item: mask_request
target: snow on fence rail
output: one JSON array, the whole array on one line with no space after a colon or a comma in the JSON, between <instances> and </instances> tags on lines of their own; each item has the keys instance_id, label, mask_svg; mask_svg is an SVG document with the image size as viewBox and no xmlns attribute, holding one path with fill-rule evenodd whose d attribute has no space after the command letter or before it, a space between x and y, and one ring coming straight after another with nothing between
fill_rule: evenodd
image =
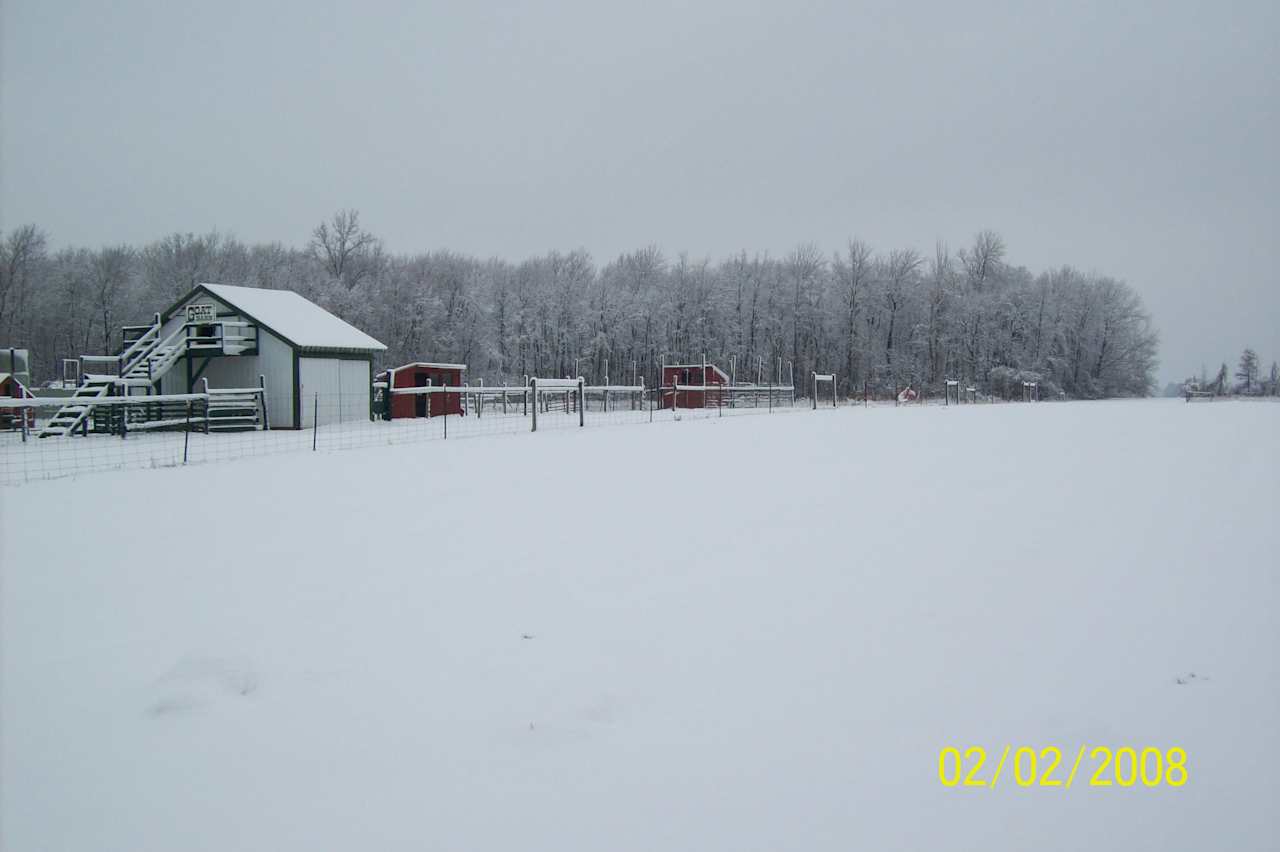
<instances>
[{"instance_id":1,"label":"snow on fence rail","mask_svg":"<svg viewBox=\"0 0 1280 852\"><path fill-rule=\"evenodd\" d=\"M193 393L189 394L145 395L95 398L91 401L93 406L112 406L139 405L147 403L157 403L208 400L209 394ZM29 408L38 410L63 407L72 402L74 397L60 397L0 398L0 408ZM243 392L258 392L258 387L243 390ZM237 390L232 392L242 392Z\"/></svg>"}]
</instances>

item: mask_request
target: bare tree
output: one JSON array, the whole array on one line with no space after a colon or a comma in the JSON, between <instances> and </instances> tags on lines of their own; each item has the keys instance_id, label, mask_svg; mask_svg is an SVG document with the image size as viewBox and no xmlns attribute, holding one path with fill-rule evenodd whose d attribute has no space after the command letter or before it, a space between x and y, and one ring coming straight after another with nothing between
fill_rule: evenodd
<instances>
[{"instance_id":1,"label":"bare tree","mask_svg":"<svg viewBox=\"0 0 1280 852\"><path fill-rule=\"evenodd\" d=\"M843 329L845 377L851 392L861 379L861 348L859 336L860 323L859 316L864 307L866 296L874 275L873 251L870 246L859 240L851 239L844 255L836 259L833 268L840 287Z\"/></svg>"},{"instance_id":2,"label":"bare tree","mask_svg":"<svg viewBox=\"0 0 1280 852\"><path fill-rule=\"evenodd\" d=\"M982 292L987 288L992 279L998 275L1001 269L1006 251L1005 243L995 231L985 230L975 236L972 248L968 250L961 250L959 256L965 270L970 287L977 292Z\"/></svg>"},{"instance_id":3,"label":"bare tree","mask_svg":"<svg viewBox=\"0 0 1280 852\"><path fill-rule=\"evenodd\" d=\"M820 336L820 324L823 275L826 269L825 256L815 244L807 243L799 246L787 257L786 271L793 284L791 357L796 371L805 376L815 363L813 351Z\"/></svg>"},{"instance_id":4,"label":"bare tree","mask_svg":"<svg viewBox=\"0 0 1280 852\"><path fill-rule=\"evenodd\" d=\"M93 255L90 264L91 282L97 315L101 322L101 347L104 352L111 352L116 319L123 306L124 292L133 271L136 254L134 249L125 245L103 248Z\"/></svg>"},{"instance_id":5,"label":"bare tree","mask_svg":"<svg viewBox=\"0 0 1280 852\"><path fill-rule=\"evenodd\" d=\"M888 325L885 349L885 363L895 375L894 366L894 356L895 336L898 317L906 302L909 290L923 261L919 253L913 249L896 249L891 251L884 263L882 299L888 315Z\"/></svg>"},{"instance_id":6,"label":"bare tree","mask_svg":"<svg viewBox=\"0 0 1280 852\"><path fill-rule=\"evenodd\" d=\"M927 294L926 342L927 354L926 367L926 380L931 383L937 382L944 367L945 348L943 338L944 313L952 281L953 271L950 253L945 243L939 240L935 245L935 251L929 272L929 288Z\"/></svg>"},{"instance_id":7,"label":"bare tree","mask_svg":"<svg viewBox=\"0 0 1280 852\"><path fill-rule=\"evenodd\" d=\"M203 235L174 233L142 250L141 256L145 285L150 294L163 301L175 300L201 283L220 280L220 251L223 246L223 238L216 232Z\"/></svg>"},{"instance_id":8,"label":"bare tree","mask_svg":"<svg viewBox=\"0 0 1280 852\"><path fill-rule=\"evenodd\" d=\"M382 244L371 232L361 230L358 211L349 209L336 212L329 222L323 222L314 229L309 247L311 254L333 280L341 282L348 290L353 289L365 279L377 272L382 262Z\"/></svg>"},{"instance_id":9,"label":"bare tree","mask_svg":"<svg viewBox=\"0 0 1280 852\"><path fill-rule=\"evenodd\" d=\"M12 341L25 315L37 266L45 260L47 248L47 236L34 225L28 224L14 229L7 238L0 242L0 333L5 341Z\"/></svg>"}]
</instances>

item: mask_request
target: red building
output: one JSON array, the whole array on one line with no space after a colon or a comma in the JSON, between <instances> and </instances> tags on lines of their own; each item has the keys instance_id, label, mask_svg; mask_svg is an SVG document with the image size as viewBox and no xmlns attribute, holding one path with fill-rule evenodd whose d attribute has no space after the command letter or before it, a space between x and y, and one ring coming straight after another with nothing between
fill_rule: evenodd
<instances>
[{"instance_id":1,"label":"red building","mask_svg":"<svg viewBox=\"0 0 1280 852\"><path fill-rule=\"evenodd\" d=\"M466 365L416 362L391 369L378 375L375 380L387 383L389 389L398 389L433 386L459 387L463 385ZM389 411L384 407L384 416L391 419L464 414L462 394L449 393L445 394L391 394Z\"/></svg>"},{"instance_id":2,"label":"red building","mask_svg":"<svg viewBox=\"0 0 1280 852\"><path fill-rule=\"evenodd\" d=\"M660 408L671 408L673 403L679 408L700 408L719 405L720 401L719 387L730 384L730 378L724 371L712 364L692 364L688 365L664 365L662 369L662 383L663 389L660 399ZM675 385L686 386L707 386L709 390L674 390Z\"/></svg>"},{"instance_id":3,"label":"red building","mask_svg":"<svg viewBox=\"0 0 1280 852\"><path fill-rule=\"evenodd\" d=\"M4 408L0 410L0 429L21 429L23 416L26 420L28 428L34 428L35 420L34 410L29 408L19 409ZM17 377L9 373L0 373L0 397L18 399L33 398L33 396Z\"/></svg>"}]
</instances>

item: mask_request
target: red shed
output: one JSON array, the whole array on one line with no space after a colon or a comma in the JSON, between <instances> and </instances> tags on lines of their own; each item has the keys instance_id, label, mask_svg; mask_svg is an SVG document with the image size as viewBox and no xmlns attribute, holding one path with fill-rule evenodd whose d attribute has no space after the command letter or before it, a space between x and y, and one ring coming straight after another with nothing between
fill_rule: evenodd
<instances>
[{"instance_id":1,"label":"red shed","mask_svg":"<svg viewBox=\"0 0 1280 852\"><path fill-rule=\"evenodd\" d=\"M686 365L664 365L662 369L662 384L664 388L670 388L674 385L698 385L715 386L716 390L703 391L699 390L681 390L676 392L673 401L673 391L665 389L660 398L662 408L671 408L674 400L678 408L699 408L718 405L719 399L718 387L730 384L729 376L722 370L713 364L690 364Z\"/></svg>"},{"instance_id":2,"label":"red shed","mask_svg":"<svg viewBox=\"0 0 1280 852\"><path fill-rule=\"evenodd\" d=\"M10 428L17 429L21 428L22 418L26 419L28 428L34 428L35 420L34 410L29 408L21 409L6 409L0 409L0 428ZM0 397L19 399L33 398L33 394L27 389L17 377L9 373L0 373Z\"/></svg>"},{"instance_id":3,"label":"red shed","mask_svg":"<svg viewBox=\"0 0 1280 852\"><path fill-rule=\"evenodd\" d=\"M434 386L459 387L463 385L466 365L457 364L413 362L384 372L375 377L377 381L386 381L392 389ZM441 416L447 414L465 414L461 394L444 394L396 395L392 394L390 408L390 419Z\"/></svg>"}]
</instances>

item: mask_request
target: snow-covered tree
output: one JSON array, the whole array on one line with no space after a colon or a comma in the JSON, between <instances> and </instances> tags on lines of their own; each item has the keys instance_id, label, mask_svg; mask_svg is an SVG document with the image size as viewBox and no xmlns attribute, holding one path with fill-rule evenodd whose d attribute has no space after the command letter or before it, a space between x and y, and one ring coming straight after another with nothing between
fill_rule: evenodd
<instances>
[{"instance_id":1,"label":"snow-covered tree","mask_svg":"<svg viewBox=\"0 0 1280 852\"><path fill-rule=\"evenodd\" d=\"M989 392L1016 380L1040 380L1045 391L1086 398L1152 393L1158 339L1139 297L1122 281L1064 266L1037 275L1011 263L1002 237L987 229L958 253L939 240L928 260L911 246L880 253L857 239L833 257L806 243L781 258L741 252L720 262L683 253L672 261L653 245L625 253L599 268L585 250L549 253L513 263L446 252L387 254L377 236L363 229L356 211L342 211L315 228L302 250L277 243L247 245L220 234L173 234L140 248L117 246L94 251L72 247L49 256L43 234L32 225L14 230L0 242L0 328L5 344L32 349L34 370L43 378L56 373L58 358L115 349L121 323L139 323L202 280L296 290L387 343L386 364L417 360L466 361L474 378L492 382L581 373L592 381L603 380L607 362L611 380L656 382L661 362L708 359L746 381L776 381L779 359L799 378L814 370L839 374L839 393L888 395L908 382L923 392L940 394L943 379L955 377Z\"/></svg>"},{"instance_id":2,"label":"snow-covered tree","mask_svg":"<svg viewBox=\"0 0 1280 852\"><path fill-rule=\"evenodd\" d=\"M1252 394L1259 375L1259 358L1253 349L1246 347L1241 354L1235 377L1239 380L1241 390L1247 394Z\"/></svg>"}]
</instances>

